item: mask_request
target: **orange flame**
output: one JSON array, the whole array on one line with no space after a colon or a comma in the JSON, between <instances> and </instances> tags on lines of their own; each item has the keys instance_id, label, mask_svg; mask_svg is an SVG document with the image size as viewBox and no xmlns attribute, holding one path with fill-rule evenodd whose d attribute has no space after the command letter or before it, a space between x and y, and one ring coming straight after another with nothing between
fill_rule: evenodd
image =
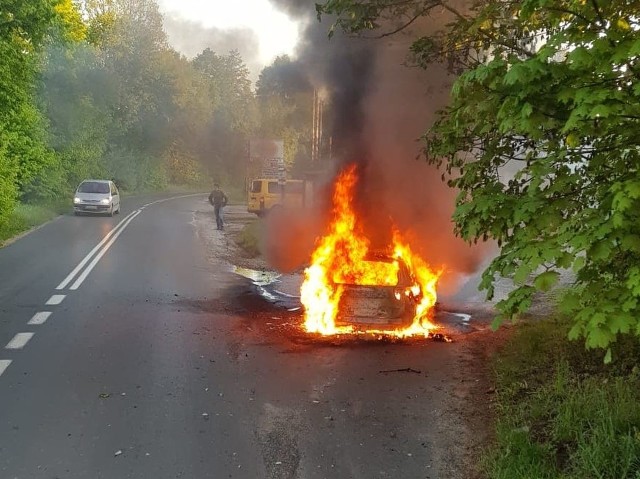
<instances>
[{"instance_id":1,"label":"orange flame","mask_svg":"<svg viewBox=\"0 0 640 479\"><path fill-rule=\"evenodd\" d=\"M333 197L333 218L325 235L319 239L311 260L311 264L305 271L305 279L301 287L301 300L305 310L305 328L307 332L327 335L365 333L403 337L418 335L425 336L438 327L429 321L437 299L436 286L440 273L432 271L426 262L414 254L397 229L393 233L393 246L388 249L394 261L368 261L370 244L357 220L353 207L353 193L357 180L356 167L352 166L340 174L336 182ZM344 285L379 286L397 286L399 282L400 260L408 267L413 284L395 293L397 300L402 293L416 302L415 315L410 326L400 329L358 329L351 325L337 325L336 321L340 314L339 305L345 289Z\"/></svg>"}]
</instances>

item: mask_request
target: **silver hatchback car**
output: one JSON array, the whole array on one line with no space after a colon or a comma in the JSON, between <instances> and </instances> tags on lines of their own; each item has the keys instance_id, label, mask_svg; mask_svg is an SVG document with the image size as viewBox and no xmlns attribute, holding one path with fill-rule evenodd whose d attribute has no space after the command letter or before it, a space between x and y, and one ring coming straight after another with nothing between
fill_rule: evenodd
<instances>
[{"instance_id":1,"label":"silver hatchback car","mask_svg":"<svg viewBox=\"0 0 640 479\"><path fill-rule=\"evenodd\" d=\"M112 181L106 180L84 180L78 187L75 193L73 201L74 205L74 214L78 215L83 213L96 214L107 214L111 216L121 211L119 191L116 186Z\"/></svg>"}]
</instances>

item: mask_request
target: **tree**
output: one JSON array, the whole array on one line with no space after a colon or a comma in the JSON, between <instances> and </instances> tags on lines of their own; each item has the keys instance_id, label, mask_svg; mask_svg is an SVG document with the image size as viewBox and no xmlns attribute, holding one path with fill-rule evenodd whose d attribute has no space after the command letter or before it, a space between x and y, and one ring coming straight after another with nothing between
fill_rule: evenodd
<instances>
[{"instance_id":1,"label":"tree","mask_svg":"<svg viewBox=\"0 0 640 479\"><path fill-rule=\"evenodd\" d=\"M200 75L208 90L208 96L213 106L200 147L200 153L212 174L227 181L241 182L245 175L246 145L251 133L255 130L254 98L248 69L238 52L234 50L225 55L220 55L207 48L192 60L193 69Z\"/></svg>"},{"instance_id":2,"label":"tree","mask_svg":"<svg viewBox=\"0 0 640 479\"><path fill-rule=\"evenodd\" d=\"M257 96L279 96L286 99L292 99L296 94L312 92L313 88L308 79L307 75L298 63L292 61L288 55L282 55L277 57L272 64L263 68L256 83L256 92Z\"/></svg>"},{"instance_id":3,"label":"tree","mask_svg":"<svg viewBox=\"0 0 640 479\"><path fill-rule=\"evenodd\" d=\"M251 91L251 82L249 78L249 70L236 49L225 55L219 55L207 48L192 60L194 69L202 74L209 85L216 111L223 121L233 129L246 131L250 130L249 106L253 100L253 95Z\"/></svg>"},{"instance_id":4,"label":"tree","mask_svg":"<svg viewBox=\"0 0 640 479\"><path fill-rule=\"evenodd\" d=\"M284 158L289 172L307 166L303 160L311 161L312 116L314 96L314 88L309 81L307 72L299 62L293 62L288 55L277 56L272 64L263 68L256 84L256 93L260 118L258 133L265 138L281 138L284 142Z\"/></svg>"},{"instance_id":5,"label":"tree","mask_svg":"<svg viewBox=\"0 0 640 479\"><path fill-rule=\"evenodd\" d=\"M80 42L86 38L87 28L82 18L81 14L73 0L59 0L54 9L61 27L61 35L63 39L69 42Z\"/></svg>"},{"instance_id":6,"label":"tree","mask_svg":"<svg viewBox=\"0 0 640 479\"><path fill-rule=\"evenodd\" d=\"M175 104L175 71L171 65L171 56L176 54L169 48L162 25L162 18L155 0L91 0L86 2L84 14L89 24L87 36L97 56L99 74L94 75L98 81L90 96L95 104L105 104L109 118L106 143L102 160L104 170L127 188L157 187L166 183L164 154L170 145L171 120L177 108Z\"/></svg>"},{"instance_id":7,"label":"tree","mask_svg":"<svg viewBox=\"0 0 640 479\"><path fill-rule=\"evenodd\" d=\"M58 195L86 178L102 176L106 174L103 159L108 146L108 134L113 125L109 107L115 96L113 84L101 69L99 59L94 48L84 43L73 45L59 45L50 47L42 73L42 87L40 93L40 102L49 124L49 144L56 153L60 161L61 175L64 179L58 186ZM29 199L38 199L42 192L50 192L55 197L54 185L47 186L43 184L56 170L47 172L46 177L38 180L34 188L30 188Z\"/></svg>"},{"instance_id":8,"label":"tree","mask_svg":"<svg viewBox=\"0 0 640 479\"><path fill-rule=\"evenodd\" d=\"M354 32L386 25L381 18L401 7L408 23L436 6L449 12L452 22L438 34L418 37L412 48L413 57L423 66L434 61L446 61L459 76L452 89L450 104L424 136L426 158L450 174L449 184L459 190L454 218L457 233L469 241L494 239L502 249L484 273L482 284L491 298L495 276L512 277L517 286L499 306L504 319L527 311L536 292L555 287L563 269L573 269L576 278L559 304L573 319L572 338L584 337L587 347L609 348L605 360L611 360L611 345L620 333L640 335L640 87L640 23L640 2L616 0L526 0L519 2L486 0L461 13L446 2L415 1L411 2L331 0L318 7L318 12L338 14L336 26ZM502 167L517 163L519 171L511 178L505 178Z\"/></svg>"},{"instance_id":9,"label":"tree","mask_svg":"<svg viewBox=\"0 0 640 479\"><path fill-rule=\"evenodd\" d=\"M192 62L172 51L167 51L164 55L162 61L162 69L166 77L172 79L173 87L172 99L173 109L167 137L169 145L164 154L169 180L175 184L201 184L206 181L206 177L203 173L203 166L208 158L207 152L202 150L198 147L207 141L209 134L209 123L216 107L209 88L208 79L194 69Z\"/></svg>"},{"instance_id":10,"label":"tree","mask_svg":"<svg viewBox=\"0 0 640 479\"><path fill-rule=\"evenodd\" d=\"M0 10L0 57L2 61L0 68L0 224L12 210L21 187L32 178L47 164L53 159L45 144L43 120L35 104L34 90L40 50L56 17L55 6L57 2L50 0L35 0L31 2L11 0L4 2Z\"/></svg>"}]
</instances>

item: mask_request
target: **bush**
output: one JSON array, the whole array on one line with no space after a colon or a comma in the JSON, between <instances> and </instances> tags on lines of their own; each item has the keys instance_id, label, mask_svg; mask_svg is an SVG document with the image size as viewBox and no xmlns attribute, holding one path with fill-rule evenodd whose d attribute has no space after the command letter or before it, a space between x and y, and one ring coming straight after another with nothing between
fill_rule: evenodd
<instances>
[{"instance_id":1,"label":"bush","mask_svg":"<svg viewBox=\"0 0 640 479\"><path fill-rule=\"evenodd\" d=\"M5 154L5 150L0 143L0 229L7 220L7 219L13 210L16 201L17 191L16 183L17 175L17 168Z\"/></svg>"},{"instance_id":2,"label":"bush","mask_svg":"<svg viewBox=\"0 0 640 479\"><path fill-rule=\"evenodd\" d=\"M622 340L616 347L614 364L608 365L603 364L604 352L585 351L583 344L567 341L568 321L561 319L522 324L499 354L495 362L498 413L497 430L497 444L487 457L485 464L488 477L510 479L538 478L579 479L585 478L612 479L640 479L640 370L637 363L640 358L640 343L633 338Z\"/></svg>"},{"instance_id":3,"label":"bush","mask_svg":"<svg viewBox=\"0 0 640 479\"><path fill-rule=\"evenodd\" d=\"M236 240L237 244L251 257L257 257L260 253L260 243L259 239L260 225L260 220L255 220L252 222L247 224L240 232Z\"/></svg>"},{"instance_id":4,"label":"bush","mask_svg":"<svg viewBox=\"0 0 640 479\"><path fill-rule=\"evenodd\" d=\"M158 159L150 156L142 152L124 148L119 148L110 151L104 158L106 177L113 180L119 187L126 191L134 191L138 192L151 190L156 191L165 189L169 183L166 168Z\"/></svg>"},{"instance_id":5,"label":"bush","mask_svg":"<svg viewBox=\"0 0 640 479\"><path fill-rule=\"evenodd\" d=\"M12 212L7 216L5 220L0 226L0 244L5 241L23 232L40 225L52 219L59 214L69 209L69 203L58 202L47 206L37 205L18 204Z\"/></svg>"},{"instance_id":6,"label":"bush","mask_svg":"<svg viewBox=\"0 0 640 479\"><path fill-rule=\"evenodd\" d=\"M46 168L22 187L21 201L31 204L45 204L71 197L75 186L70 186L67 180L66 175L62 168L58 165L54 165Z\"/></svg>"}]
</instances>

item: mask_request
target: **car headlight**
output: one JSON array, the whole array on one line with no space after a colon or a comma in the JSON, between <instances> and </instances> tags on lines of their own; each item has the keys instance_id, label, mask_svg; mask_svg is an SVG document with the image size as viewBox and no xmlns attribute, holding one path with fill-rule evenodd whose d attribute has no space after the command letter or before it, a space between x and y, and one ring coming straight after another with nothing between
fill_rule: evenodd
<instances>
[{"instance_id":1,"label":"car headlight","mask_svg":"<svg viewBox=\"0 0 640 479\"><path fill-rule=\"evenodd\" d=\"M110 203L110 199L106 198L102 199L100 201L101 204L105 204L105 205Z\"/></svg>"},{"instance_id":2,"label":"car headlight","mask_svg":"<svg viewBox=\"0 0 640 479\"><path fill-rule=\"evenodd\" d=\"M77 197L74 197L73 201L75 205L76 204L77 204L81 202L81 199Z\"/></svg>"}]
</instances>

